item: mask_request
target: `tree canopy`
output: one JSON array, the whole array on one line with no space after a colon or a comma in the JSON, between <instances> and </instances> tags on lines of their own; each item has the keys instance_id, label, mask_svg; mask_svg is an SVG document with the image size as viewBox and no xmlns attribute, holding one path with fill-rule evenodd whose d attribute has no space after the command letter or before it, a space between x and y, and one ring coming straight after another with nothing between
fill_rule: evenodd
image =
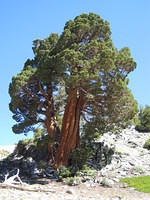
<instances>
[{"instance_id":1,"label":"tree canopy","mask_svg":"<svg viewBox=\"0 0 150 200\"><path fill-rule=\"evenodd\" d=\"M44 40L36 40L33 42L34 46L33 47L33 51L35 56L33 60L28 59L25 63L23 69L17 76L13 77L9 87L9 93L11 97L10 109L13 113L13 119L16 119L17 124L13 126L13 131L16 133L26 133L34 129L34 126L40 123L44 124L48 128L51 115L54 115L53 92L57 91L57 76L55 76L57 69L53 65L49 65L48 69L52 77L47 77L47 73L44 67L47 67L48 57L49 54L55 45L58 37L56 34L52 34Z\"/></svg>"},{"instance_id":2,"label":"tree canopy","mask_svg":"<svg viewBox=\"0 0 150 200\"><path fill-rule=\"evenodd\" d=\"M60 36L56 34L52 34L47 38L43 40L35 40L33 48L34 56L33 60L27 60L22 71L15 77L13 77L9 89L9 93L11 97L10 109L13 113L13 117L17 123L12 130L17 133L27 132L33 129L39 122L46 128L48 133L54 137L56 133L57 121L57 117L60 113L64 115L61 126L61 140L56 154L55 161L56 167L68 164L69 156L73 149L80 147L80 137L84 129L84 135L93 134L96 132L102 133L116 127L124 127L133 118L137 111L137 104L131 92L128 88L128 74L134 70L137 65L131 56L129 48L126 47L119 50L115 48L111 38L111 33L109 23L94 13L89 14L82 14L73 20L69 20L65 25L64 30ZM64 88L64 94L63 98L59 98L61 88ZM82 117L83 129L79 128L80 127Z\"/></svg>"}]
</instances>

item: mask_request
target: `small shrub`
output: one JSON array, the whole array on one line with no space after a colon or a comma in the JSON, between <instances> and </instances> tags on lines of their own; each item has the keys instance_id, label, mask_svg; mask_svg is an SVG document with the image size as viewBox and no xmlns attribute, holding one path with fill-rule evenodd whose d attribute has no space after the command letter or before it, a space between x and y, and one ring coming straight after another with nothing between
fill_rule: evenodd
<instances>
[{"instance_id":1,"label":"small shrub","mask_svg":"<svg viewBox=\"0 0 150 200\"><path fill-rule=\"evenodd\" d=\"M69 163L69 164L71 168L73 174L74 172L74 174L78 171L82 169L85 164L86 166L86 163L88 159L89 158L91 153L90 154L90 149L86 148L80 148L82 149L77 148L74 150L73 151L70 156Z\"/></svg>"},{"instance_id":2,"label":"small shrub","mask_svg":"<svg viewBox=\"0 0 150 200\"><path fill-rule=\"evenodd\" d=\"M60 167L58 174L61 181L62 180L65 178L67 178L71 176L71 172L70 169L64 166Z\"/></svg>"},{"instance_id":3,"label":"small shrub","mask_svg":"<svg viewBox=\"0 0 150 200\"><path fill-rule=\"evenodd\" d=\"M136 172L140 174L144 173L144 169L141 167L134 167L133 166L132 171Z\"/></svg>"},{"instance_id":4,"label":"small shrub","mask_svg":"<svg viewBox=\"0 0 150 200\"><path fill-rule=\"evenodd\" d=\"M144 148L148 149L149 151L150 149L150 139L148 139L145 143L143 147Z\"/></svg>"},{"instance_id":5,"label":"small shrub","mask_svg":"<svg viewBox=\"0 0 150 200\"><path fill-rule=\"evenodd\" d=\"M96 178L97 172L96 170L91 168L86 165L85 164L80 172L81 173L87 176L90 176L94 178L95 176Z\"/></svg>"},{"instance_id":6,"label":"small shrub","mask_svg":"<svg viewBox=\"0 0 150 200\"><path fill-rule=\"evenodd\" d=\"M65 183L71 186L79 185L82 181L81 182L81 177L75 176L73 177L68 177L65 179L64 180Z\"/></svg>"},{"instance_id":7,"label":"small shrub","mask_svg":"<svg viewBox=\"0 0 150 200\"><path fill-rule=\"evenodd\" d=\"M33 142L33 139L23 139L25 140L20 140L17 145L15 149L16 154L19 156L24 156L25 158L30 157L32 157L32 153L34 156L33 151L35 150L35 146Z\"/></svg>"},{"instance_id":8,"label":"small shrub","mask_svg":"<svg viewBox=\"0 0 150 200\"><path fill-rule=\"evenodd\" d=\"M84 165L83 168L75 173L73 170L73 168L69 167L68 168L64 166L61 167L58 172L59 179L65 183L69 185L77 185L81 183L83 180L84 182L91 179L92 178L90 177L95 178L97 174L97 171L88 167L89 166Z\"/></svg>"}]
</instances>

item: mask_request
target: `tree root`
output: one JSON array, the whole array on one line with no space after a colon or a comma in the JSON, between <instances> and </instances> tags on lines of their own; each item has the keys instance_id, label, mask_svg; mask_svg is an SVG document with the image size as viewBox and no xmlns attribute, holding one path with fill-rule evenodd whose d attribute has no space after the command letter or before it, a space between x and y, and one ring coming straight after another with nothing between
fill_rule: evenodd
<instances>
[{"instance_id":1,"label":"tree root","mask_svg":"<svg viewBox=\"0 0 150 200\"><path fill-rule=\"evenodd\" d=\"M21 185L22 184L24 183L22 182L20 177L19 176L19 169L17 169L17 171L16 175L10 176L12 177L6 178L10 175L9 174L8 172L5 176L5 181L2 183L7 184L8 184L19 183L14 180L17 179Z\"/></svg>"},{"instance_id":2,"label":"tree root","mask_svg":"<svg viewBox=\"0 0 150 200\"><path fill-rule=\"evenodd\" d=\"M3 183L0 183L0 188L15 189L24 191L35 192L40 192L55 193L55 191L42 189L40 187L38 188L30 188L30 186L29 184L27 188L27 184L22 182L20 177L19 176L19 169L17 169L17 171L16 175L14 175L8 178L9 174L8 172L5 176L5 179ZM15 181L16 178L19 182ZM16 184L20 184L21 185L16 185Z\"/></svg>"}]
</instances>

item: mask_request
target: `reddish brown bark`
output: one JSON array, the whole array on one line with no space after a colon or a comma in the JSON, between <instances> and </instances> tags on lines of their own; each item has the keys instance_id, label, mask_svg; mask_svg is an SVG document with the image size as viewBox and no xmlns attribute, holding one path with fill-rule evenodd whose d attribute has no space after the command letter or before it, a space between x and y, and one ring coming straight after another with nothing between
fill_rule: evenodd
<instances>
[{"instance_id":1,"label":"reddish brown bark","mask_svg":"<svg viewBox=\"0 0 150 200\"><path fill-rule=\"evenodd\" d=\"M58 135L60 135L60 131L56 121L54 117L50 117L52 118L47 118L47 129L49 138L48 147L48 154L47 159L48 161L51 160L54 162L55 152L55 145L57 141L58 143Z\"/></svg>"},{"instance_id":2,"label":"reddish brown bark","mask_svg":"<svg viewBox=\"0 0 150 200\"><path fill-rule=\"evenodd\" d=\"M50 160L54 161L54 149L55 143L58 139L58 135L60 135L60 131L56 121L54 110L54 105L53 94L52 87L50 84L47 88L47 95L46 93L45 95L43 90L42 93L46 100L46 104L45 109L46 107L46 114L45 112L46 117L45 119L45 123L44 123L48 133L49 138L48 147L48 154L47 158L48 162Z\"/></svg>"},{"instance_id":3,"label":"reddish brown bark","mask_svg":"<svg viewBox=\"0 0 150 200\"><path fill-rule=\"evenodd\" d=\"M69 153L70 155L71 151L80 145L79 127L80 121L80 117L81 111L83 107L84 103L84 99L82 95L80 94L79 96L77 89L73 89L72 91L71 89L68 95L67 102L65 109L64 117L63 118L61 134L61 139L60 143L56 156L56 163L55 161L56 168L58 168L62 165L66 166L68 163Z\"/></svg>"}]
</instances>

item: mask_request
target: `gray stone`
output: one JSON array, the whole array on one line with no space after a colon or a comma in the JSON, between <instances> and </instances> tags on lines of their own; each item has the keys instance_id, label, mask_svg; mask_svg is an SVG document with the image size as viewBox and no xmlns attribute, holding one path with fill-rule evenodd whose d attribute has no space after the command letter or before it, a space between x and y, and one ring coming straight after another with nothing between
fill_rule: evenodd
<instances>
[{"instance_id":1,"label":"gray stone","mask_svg":"<svg viewBox=\"0 0 150 200\"><path fill-rule=\"evenodd\" d=\"M117 183L119 183L120 180L117 178L113 178L113 181Z\"/></svg>"},{"instance_id":2,"label":"gray stone","mask_svg":"<svg viewBox=\"0 0 150 200\"><path fill-rule=\"evenodd\" d=\"M127 172L125 171L120 171L120 175L123 176L123 177L127 175Z\"/></svg>"},{"instance_id":3,"label":"gray stone","mask_svg":"<svg viewBox=\"0 0 150 200\"><path fill-rule=\"evenodd\" d=\"M120 183L119 186L121 188L127 188L128 186L128 184L126 183Z\"/></svg>"},{"instance_id":4,"label":"gray stone","mask_svg":"<svg viewBox=\"0 0 150 200\"><path fill-rule=\"evenodd\" d=\"M75 193L71 190L67 190L66 193L74 195L73 194Z\"/></svg>"},{"instance_id":5,"label":"gray stone","mask_svg":"<svg viewBox=\"0 0 150 200\"><path fill-rule=\"evenodd\" d=\"M115 182L111 179L107 178L103 178L102 183L101 181L101 185L108 187L113 187L114 183Z\"/></svg>"},{"instance_id":6,"label":"gray stone","mask_svg":"<svg viewBox=\"0 0 150 200\"><path fill-rule=\"evenodd\" d=\"M121 197L119 196L114 196L114 198L113 196L111 200L121 200Z\"/></svg>"},{"instance_id":7,"label":"gray stone","mask_svg":"<svg viewBox=\"0 0 150 200\"><path fill-rule=\"evenodd\" d=\"M111 200L121 200L121 197L119 196L114 196L114 198L113 196Z\"/></svg>"}]
</instances>

